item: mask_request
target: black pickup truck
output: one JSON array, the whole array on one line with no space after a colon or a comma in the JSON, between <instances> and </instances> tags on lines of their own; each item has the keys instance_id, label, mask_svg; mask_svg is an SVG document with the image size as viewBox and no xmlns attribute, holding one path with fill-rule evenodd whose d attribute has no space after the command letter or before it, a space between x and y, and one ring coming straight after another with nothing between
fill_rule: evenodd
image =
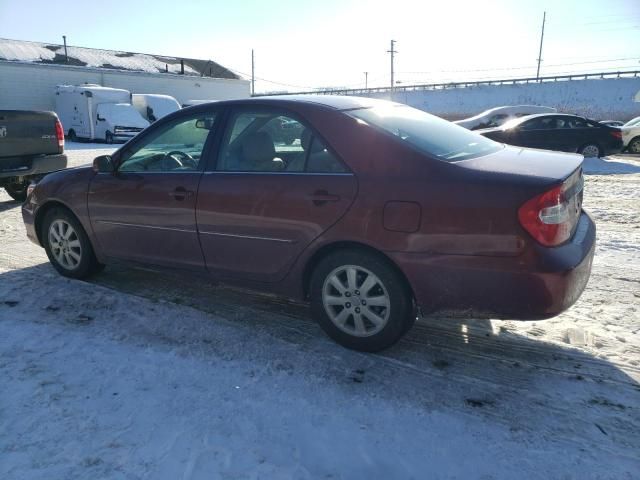
<instances>
[{"instance_id":1,"label":"black pickup truck","mask_svg":"<svg viewBox=\"0 0 640 480\"><path fill-rule=\"evenodd\" d=\"M0 184L14 200L25 201L27 188L31 180L35 180L47 173L65 168L67 164L67 158L64 154L64 134L62 126L56 114L52 112L5 110L0 110Z\"/></svg>"}]
</instances>

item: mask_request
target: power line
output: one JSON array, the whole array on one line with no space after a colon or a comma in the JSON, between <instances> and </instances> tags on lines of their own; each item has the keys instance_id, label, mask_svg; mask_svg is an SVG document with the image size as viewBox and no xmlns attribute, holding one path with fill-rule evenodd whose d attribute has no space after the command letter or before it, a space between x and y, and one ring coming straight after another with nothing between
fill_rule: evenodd
<instances>
[{"instance_id":1,"label":"power line","mask_svg":"<svg viewBox=\"0 0 640 480\"><path fill-rule=\"evenodd\" d=\"M482 72L499 70L503 71L510 70L515 70L532 69L531 65L526 66L508 67L497 67L477 69L444 70L418 71L402 71L396 72L402 74L419 74L442 73L465 73ZM547 65L547 67L558 67L604 63L609 63L615 61L640 60L640 54L636 57L628 57L604 60L568 63L564 63Z\"/></svg>"}]
</instances>

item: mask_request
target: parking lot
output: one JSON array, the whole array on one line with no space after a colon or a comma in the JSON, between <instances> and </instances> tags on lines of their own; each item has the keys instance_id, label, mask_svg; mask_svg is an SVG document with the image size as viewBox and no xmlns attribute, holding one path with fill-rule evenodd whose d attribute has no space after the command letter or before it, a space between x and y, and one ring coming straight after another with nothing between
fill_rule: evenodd
<instances>
[{"instance_id":1,"label":"parking lot","mask_svg":"<svg viewBox=\"0 0 640 480\"><path fill-rule=\"evenodd\" d=\"M48 263L44 250L26 240L19 205L0 193L0 370L0 478L7 478L341 478L423 478L426 470L435 478L637 478L640 465L640 159L628 156L586 160L585 206L598 225L598 244L590 283L576 306L554 319L535 322L456 320L436 316L422 319L398 345L381 354L363 354L343 349L329 340L310 319L307 307L207 282L158 273L150 269L110 267L87 283L61 278ZM89 163L95 156L113 151L110 145L68 143L70 167Z\"/></svg>"}]
</instances>

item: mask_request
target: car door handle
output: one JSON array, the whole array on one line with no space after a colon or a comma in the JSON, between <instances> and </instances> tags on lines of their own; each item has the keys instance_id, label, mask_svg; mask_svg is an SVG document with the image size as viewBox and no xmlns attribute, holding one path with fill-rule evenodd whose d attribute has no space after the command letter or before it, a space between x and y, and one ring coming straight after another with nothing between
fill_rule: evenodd
<instances>
[{"instance_id":1,"label":"car door handle","mask_svg":"<svg viewBox=\"0 0 640 480\"><path fill-rule=\"evenodd\" d=\"M339 201L341 197L337 195L330 194L325 190L319 190L310 195L309 197L316 206L320 206L325 204L328 202L335 202Z\"/></svg>"},{"instance_id":2,"label":"car door handle","mask_svg":"<svg viewBox=\"0 0 640 480\"><path fill-rule=\"evenodd\" d=\"M175 199L180 201L185 199L194 195L194 191L187 190L183 187L178 187L174 190L170 192L169 191L169 196L171 196Z\"/></svg>"}]
</instances>

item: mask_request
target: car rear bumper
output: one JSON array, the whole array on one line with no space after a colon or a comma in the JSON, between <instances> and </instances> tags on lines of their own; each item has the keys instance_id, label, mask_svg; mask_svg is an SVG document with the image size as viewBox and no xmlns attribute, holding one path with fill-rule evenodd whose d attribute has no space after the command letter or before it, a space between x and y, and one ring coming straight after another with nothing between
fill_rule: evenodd
<instances>
[{"instance_id":1,"label":"car rear bumper","mask_svg":"<svg viewBox=\"0 0 640 480\"><path fill-rule=\"evenodd\" d=\"M46 155L31 157L4 159L0 159L0 177L20 177L48 173L66 168L67 164L67 156L64 154L56 154L52 155ZM3 168L3 160L7 166Z\"/></svg>"},{"instance_id":2,"label":"car rear bumper","mask_svg":"<svg viewBox=\"0 0 640 480\"><path fill-rule=\"evenodd\" d=\"M550 318L566 310L577 301L587 284L590 274L595 248L596 226L588 214L583 213L571 242L559 247L549 248L535 245L527 255L514 257L500 257L453 255L434 256L430 255L398 253L390 255L405 274L413 288L416 299L425 312L439 311L456 316L526 320Z\"/></svg>"}]
</instances>

